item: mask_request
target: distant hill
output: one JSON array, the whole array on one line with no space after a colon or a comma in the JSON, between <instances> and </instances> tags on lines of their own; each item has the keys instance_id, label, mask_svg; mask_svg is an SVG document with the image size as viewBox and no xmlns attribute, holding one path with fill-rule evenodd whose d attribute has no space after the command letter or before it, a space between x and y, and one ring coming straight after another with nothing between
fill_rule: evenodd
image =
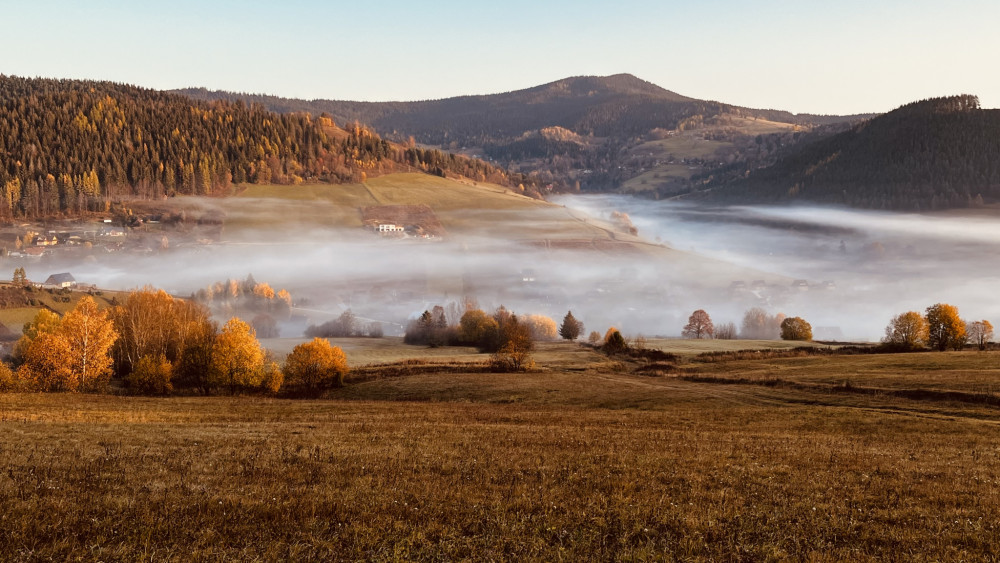
<instances>
[{"instance_id":1,"label":"distant hill","mask_svg":"<svg viewBox=\"0 0 1000 563\"><path fill-rule=\"evenodd\" d=\"M759 119L805 127L850 121L859 116L795 115L785 111L752 109L686 97L625 73L606 77L586 76L568 78L528 89L492 95L464 96L438 100L405 102L363 102L285 99L271 96L189 89L176 91L201 101L225 100L258 103L275 112L306 112L315 116L328 115L337 123L358 122L372 126L398 142L412 137L417 143L482 155L519 171L534 172L541 183L555 183L567 187L577 181L587 188L602 190L617 188L622 182L644 171L645 166L630 161L628 150L666 131L712 130L728 119ZM706 162L691 162L692 166L702 166ZM687 158L687 154L675 154L678 159Z\"/></svg>"},{"instance_id":2,"label":"distant hill","mask_svg":"<svg viewBox=\"0 0 1000 563\"><path fill-rule=\"evenodd\" d=\"M305 182L344 183L395 171L420 171L441 176L451 174L512 186L527 181L480 160L391 143L366 127L337 128L331 120L300 114L277 114L257 105L225 101L205 102L174 94L108 82L0 77L0 218L48 216L106 209L107 201L133 197L158 198L173 194L224 194L239 183L294 184Z\"/></svg>"},{"instance_id":3,"label":"distant hill","mask_svg":"<svg viewBox=\"0 0 1000 563\"><path fill-rule=\"evenodd\" d=\"M787 202L802 201L839 204L865 208L907 210L927 210L975 206L1000 200L1000 110L982 110L976 96L962 95L915 102L861 123L839 134L805 140L790 148L771 165L758 170L748 169L744 163L737 163L705 177L698 197L735 202Z\"/></svg>"}]
</instances>

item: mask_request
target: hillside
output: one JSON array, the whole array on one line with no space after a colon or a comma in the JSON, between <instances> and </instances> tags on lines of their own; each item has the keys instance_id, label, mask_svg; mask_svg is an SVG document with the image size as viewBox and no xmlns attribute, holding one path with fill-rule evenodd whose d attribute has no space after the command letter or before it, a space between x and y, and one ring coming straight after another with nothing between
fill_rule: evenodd
<instances>
[{"instance_id":1,"label":"hillside","mask_svg":"<svg viewBox=\"0 0 1000 563\"><path fill-rule=\"evenodd\" d=\"M514 186L524 181L480 160L389 143L373 131L362 127L338 128L331 120L300 114L276 114L256 105L228 101L202 102L174 94L108 82L36 79L0 76L0 217L39 217L106 209L108 201L134 197L153 199L176 194L214 195L228 193L234 184L251 183L299 184L305 182L344 183L399 170L417 170L441 176L449 174Z\"/></svg>"},{"instance_id":2,"label":"hillside","mask_svg":"<svg viewBox=\"0 0 1000 563\"><path fill-rule=\"evenodd\" d=\"M773 165L753 171L740 162L705 179L699 197L728 202L792 202L801 201L838 204L872 209L928 210L979 206L1000 199L1000 110L982 110L975 96L964 95L915 102L854 126L849 130L832 136L813 138L790 148Z\"/></svg>"},{"instance_id":3,"label":"hillside","mask_svg":"<svg viewBox=\"0 0 1000 563\"><path fill-rule=\"evenodd\" d=\"M782 111L744 108L718 102L692 99L626 74L603 77L587 76L569 78L523 90L492 95L464 96L438 100L407 102L359 102L324 100L297 100L267 96L189 89L177 91L200 101L235 100L257 103L277 112L307 112L315 116L326 114L338 122L360 122L372 126L398 141L412 137L418 143L484 156L507 167L535 175L541 184L552 184L556 188L580 188L602 191L619 187L622 183L660 164L637 160L629 149L672 132L694 131L703 136L726 137L725 143L744 134L730 126L734 120L762 120L806 128L818 125L851 121L857 117L797 115ZM672 159L698 169L714 166L711 159L676 150Z\"/></svg>"}]
</instances>

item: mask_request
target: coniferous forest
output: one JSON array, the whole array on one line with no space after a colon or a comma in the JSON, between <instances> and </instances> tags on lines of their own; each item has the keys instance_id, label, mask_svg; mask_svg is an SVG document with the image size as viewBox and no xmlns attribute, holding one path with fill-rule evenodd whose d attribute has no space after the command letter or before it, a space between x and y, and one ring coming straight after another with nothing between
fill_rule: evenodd
<instances>
[{"instance_id":1,"label":"coniferous forest","mask_svg":"<svg viewBox=\"0 0 1000 563\"><path fill-rule=\"evenodd\" d=\"M175 94L108 82L0 77L0 217L38 217L104 209L111 200L135 197L146 199L181 194L226 194L234 184L249 183L299 184L305 182L349 183L363 180L365 176L397 171L418 170L443 176L449 173L507 186L526 181L479 160L387 142L376 133L355 123L340 127L328 116L311 117L307 114L275 114L258 105L235 101L200 102Z\"/></svg>"},{"instance_id":2,"label":"coniferous forest","mask_svg":"<svg viewBox=\"0 0 1000 563\"><path fill-rule=\"evenodd\" d=\"M903 210L925 210L972 207L1000 199L1000 110L982 110L976 96L962 95L913 102L879 117L861 122L847 131L802 142L792 146L770 166L752 170L746 162L738 162L703 179L704 197L734 202L754 202L804 201L839 204L863 208Z\"/></svg>"}]
</instances>

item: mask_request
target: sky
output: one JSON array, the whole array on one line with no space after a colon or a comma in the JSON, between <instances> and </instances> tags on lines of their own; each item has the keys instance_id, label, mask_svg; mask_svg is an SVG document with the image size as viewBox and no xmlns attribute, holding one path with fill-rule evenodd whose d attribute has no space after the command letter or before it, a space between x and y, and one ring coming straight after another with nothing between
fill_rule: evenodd
<instances>
[{"instance_id":1,"label":"sky","mask_svg":"<svg viewBox=\"0 0 1000 563\"><path fill-rule=\"evenodd\" d=\"M537 0L419 2L392 0L378 2L219 0L145 2L106 0L0 0L5 25L0 28L0 74L108 80L159 89L195 87L291 97L380 101L429 99L517 90L572 76L629 73L684 95L750 107L782 109L799 113L846 114L887 111L917 99L964 93L978 95L984 108L1000 108L1000 73L995 72L1000 36L992 27L1000 20L1000 3L995 0L738 1L734 0L620 0L616 2Z\"/></svg>"}]
</instances>

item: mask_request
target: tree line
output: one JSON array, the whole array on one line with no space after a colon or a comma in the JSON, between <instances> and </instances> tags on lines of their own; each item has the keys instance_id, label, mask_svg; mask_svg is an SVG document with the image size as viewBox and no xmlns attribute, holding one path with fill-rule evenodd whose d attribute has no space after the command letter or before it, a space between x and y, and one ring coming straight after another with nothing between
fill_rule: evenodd
<instances>
[{"instance_id":1,"label":"tree line","mask_svg":"<svg viewBox=\"0 0 1000 563\"><path fill-rule=\"evenodd\" d=\"M294 184L317 181L335 183L360 182L369 175L413 168L442 176L449 173L508 186L530 183L529 179L508 173L480 160L389 143L373 131L354 123L338 128L329 116L273 113L258 105L235 101L200 102L175 94L109 82L20 78L0 75L0 217L33 217L107 210L108 202L130 197L155 198L177 194L203 195L229 192L234 184L253 183Z\"/></svg>"},{"instance_id":2,"label":"tree line","mask_svg":"<svg viewBox=\"0 0 1000 563\"><path fill-rule=\"evenodd\" d=\"M344 353L321 338L296 346L286 359L284 369L261 345L252 326L235 316L221 326L212 319L207 306L193 301L175 298L161 290L145 288L131 292L119 305L101 310L91 296L85 296L64 317L44 308L24 326L23 335L15 345L11 364L0 363L0 390L92 392L106 391L114 378L133 393L160 395L183 389L204 394L221 393L276 393L280 391L314 393L342 384L348 368Z\"/></svg>"}]
</instances>

